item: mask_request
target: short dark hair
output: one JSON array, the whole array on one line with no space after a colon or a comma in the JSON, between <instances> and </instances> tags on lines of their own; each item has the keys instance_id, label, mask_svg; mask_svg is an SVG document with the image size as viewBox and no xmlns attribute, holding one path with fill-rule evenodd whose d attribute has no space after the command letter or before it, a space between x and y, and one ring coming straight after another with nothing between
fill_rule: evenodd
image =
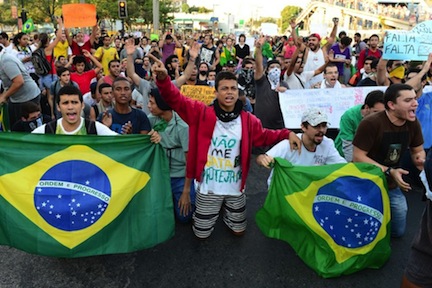
<instances>
[{"instance_id":1,"label":"short dark hair","mask_svg":"<svg viewBox=\"0 0 432 288\"><path fill-rule=\"evenodd\" d=\"M332 63L328 64L324 69L324 74L328 73L327 72L328 67L329 68L336 67L337 68L336 64Z\"/></svg>"},{"instance_id":2,"label":"short dark hair","mask_svg":"<svg viewBox=\"0 0 432 288\"><path fill-rule=\"evenodd\" d=\"M388 102L391 101L395 103L396 103L397 99L400 95L401 90L402 91L409 90L407 91L415 90L410 85L404 84L391 84L387 89L384 94L384 102L386 110L388 110L389 109Z\"/></svg>"},{"instance_id":3,"label":"short dark hair","mask_svg":"<svg viewBox=\"0 0 432 288\"><path fill-rule=\"evenodd\" d=\"M362 109L367 105L369 108L374 107L376 103L380 103L384 104L384 92L380 90L374 90L370 92L369 92L366 97L364 103L362 107Z\"/></svg>"},{"instance_id":4,"label":"short dark hair","mask_svg":"<svg viewBox=\"0 0 432 288\"><path fill-rule=\"evenodd\" d=\"M357 37L361 37L361 34L357 32L353 35Z\"/></svg>"},{"instance_id":5,"label":"short dark hair","mask_svg":"<svg viewBox=\"0 0 432 288\"><path fill-rule=\"evenodd\" d=\"M116 63L114 62L120 63L120 60L116 59L112 59L114 60L109 61L108 66L110 68L112 63Z\"/></svg>"},{"instance_id":6,"label":"short dark hair","mask_svg":"<svg viewBox=\"0 0 432 288\"><path fill-rule=\"evenodd\" d=\"M109 87L113 88L112 87L110 84L106 83L101 83L98 88L98 90L100 94L102 93L102 89Z\"/></svg>"},{"instance_id":7,"label":"short dark hair","mask_svg":"<svg viewBox=\"0 0 432 288\"><path fill-rule=\"evenodd\" d=\"M57 76L60 77L64 72L69 71L70 73L70 69L62 66L60 67L58 67L57 70Z\"/></svg>"},{"instance_id":8,"label":"short dark hair","mask_svg":"<svg viewBox=\"0 0 432 288\"><path fill-rule=\"evenodd\" d=\"M368 56L365 58L365 62L369 60L372 61L371 64L371 69L376 69L379 61L379 59L373 56Z\"/></svg>"},{"instance_id":9,"label":"short dark hair","mask_svg":"<svg viewBox=\"0 0 432 288\"><path fill-rule=\"evenodd\" d=\"M130 81L125 77L120 76L120 77L115 78L112 84L112 88L114 88L117 83L118 82L122 81L126 81L127 82L131 85Z\"/></svg>"},{"instance_id":10,"label":"short dark hair","mask_svg":"<svg viewBox=\"0 0 432 288\"><path fill-rule=\"evenodd\" d=\"M73 64L76 65L82 63L86 64L84 63L86 63L86 59L85 56L81 55L76 55L73 60Z\"/></svg>"},{"instance_id":11,"label":"short dark hair","mask_svg":"<svg viewBox=\"0 0 432 288\"><path fill-rule=\"evenodd\" d=\"M41 111L41 109L39 105L34 102L30 101L26 102L21 105L21 117L28 119L29 118L29 114L32 113L36 112Z\"/></svg>"},{"instance_id":12,"label":"short dark hair","mask_svg":"<svg viewBox=\"0 0 432 288\"><path fill-rule=\"evenodd\" d=\"M416 74L420 73L421 69L415 68L411 68L406 72L406 76L407 76L411 73L418 73ZM426 73L422 76L421 80L422 82L426 80L427 80L427 75Z\"/></svg>"},{"instance_id":13,"label":"short dark hair","mask_svg":"<svg viewBox=\"0 0 432 288\"><path fill-rule=\"evenodd\" d=\"M237 78L235 74L231 72L227 71L222 71L218 73L215 80L215 87L216 91L218 90L218 86L220 81L223 80L235 80L237 83Z\"/></svg>"},{"instance_id":14,"label":"short dark hair","mask_svg":"<svg viewBox=\"0 0 432 288\"><path fill-rule=\"evenodd\" d=\"M0 35L0 37L5 39L8 40L9 40L9 37L7 33L5 32L1 32Z\"/></svg>"},{"instance_id":15,"label":"short dark hair","mask_svg":"<svg viewBox=\"0 0 432 288\"><path fill-rule=\"evenodd\" d=\"M249 59L242 61L242 68L243 68L248 64L253 64L251 65L255 64Z\"/></svg>"},{"instance_id":16,"label":"short dark hair","mask_svg":"<svg viewBox=\"0 0 432 288\"><path fill-rule=\"evenodd\" d=\"M340 39L342 40L340 40L341 44L342 44L347 47L348 46L352 43L352 38L351 38L347 36L346 36Z\"/></svg>"},{"instance_id":17,"label":"short dark hair","mask_svg":"<svg viewBox=\"0 0 432 288\"><path fill-rule=\"evenodd\" d=\"M380 39L380 37L376 34L372 34L369 38L369 40L374 37L378 38L378 42Z\"/></svg>"},{"instance_id":18,"label":"short dark hair","mask_svg":"<svg viewBox=\"0 0 432 288\"><path fill-rule=\"evenodd\" d=\"M339 31L338 38L341 39L347 36L347 33L345 31L341 31L340 33Z\"/></svg>"},{"instance_id":19,"label":"short dark hair","mask_svg":"<svg viewBox=\"0 0 432 288\"><path fill-rule=\"evenodd\" d=\"M81 92L78 88L73 85L66 85L59 89L58 96L56 100L57 104L61 103L60 102L60 99L62 95L78 95L79 99L80 102L83 103L83 97Z\"/></svg>"}]
</instances>

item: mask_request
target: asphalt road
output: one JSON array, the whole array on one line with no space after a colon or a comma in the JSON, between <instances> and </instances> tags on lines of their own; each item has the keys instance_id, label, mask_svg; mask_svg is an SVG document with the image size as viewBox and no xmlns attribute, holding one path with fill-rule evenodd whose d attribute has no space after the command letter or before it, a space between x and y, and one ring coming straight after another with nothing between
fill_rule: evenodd
<instances>
[{"instance_id":1,"label":"asphalt road","mask_svg":"<svg viewBox=\"0 0 432 288\"><path fill-rule=\"evenodd\" d=\"M6 246L0 247L0 287L65 287L69 288L84 287L256 287L398 287L409 255L410 244L417 229L424 204L419 193L413 192L407 195L409 203L408 228L406 235L400 239L392 239L392 254L385 266L378 270L367 269L352 275L329 279L323 279L306 266L287 243L277 240L266 238L259 230L254 220L255 214L264 202L266 195L266 180L269 173L267 169L260 167L253 163L247 185L248 205L248 230L244 237L238 238L230 234L220 220L211 238L205 241L195 239L189 225L177 224L175 236L168 241L150 249L128 254L99 256L76 259L61 259L31 255Z\"/></svg>"}]
</instances>

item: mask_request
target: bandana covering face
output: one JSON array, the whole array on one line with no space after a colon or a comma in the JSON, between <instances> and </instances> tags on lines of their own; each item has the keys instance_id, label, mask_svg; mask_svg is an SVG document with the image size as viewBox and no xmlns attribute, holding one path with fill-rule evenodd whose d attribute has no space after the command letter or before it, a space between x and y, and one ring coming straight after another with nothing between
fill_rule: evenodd
<instances>
[{"instance_id":1,"label":"bandana covering face","mask_svg":"<svg viewBox=\"0 0 432 288\"><path fill-rule=\"evenodd\" d=\"M278 87L280 83L280 79L281 71L279 68L272 68L268 73L268 79L271 85L271 89L274 90Z\"/></svg>"},{"instance_id":2,"label":"bandana covering face","mask_svg":"<svg viewBox=\"0 0 432 288\"><path fill-rule=\"evenodd\" d=\"M389 74L390 77L394 77L400 79L404 79L405 73L405 68L404 66L400 66L392 70Z\"/></svg>"}]
</instances>

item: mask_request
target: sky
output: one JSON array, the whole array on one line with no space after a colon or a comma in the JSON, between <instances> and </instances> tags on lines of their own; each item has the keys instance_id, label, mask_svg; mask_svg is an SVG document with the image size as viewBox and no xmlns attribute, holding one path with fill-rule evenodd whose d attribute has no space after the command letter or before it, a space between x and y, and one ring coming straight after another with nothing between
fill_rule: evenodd
<instances>
[{"instance_id":1,"label":"sky","mask_svg":"<svg viewBox=\"0 0 432 288\"><path fill-rule=\"evenodd\" d=\"M304 7L308 1L284 0L243 0L239 1L231 0L188 0L187 2L189 6L196 6L200 7L203 6L209 9L215 10L215 14L231 13L231 14L235 15L236 20L241 20L239 19L247 20L251 18L269 17L280 18L280 12L284 7L289 5L296 6L300 4Z\"/></svg>"}]
</instances>

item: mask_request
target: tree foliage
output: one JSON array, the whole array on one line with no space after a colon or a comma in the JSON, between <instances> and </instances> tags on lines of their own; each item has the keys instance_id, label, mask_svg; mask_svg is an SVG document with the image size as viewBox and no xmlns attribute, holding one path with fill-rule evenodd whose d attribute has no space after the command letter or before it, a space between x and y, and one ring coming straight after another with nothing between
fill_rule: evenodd
<instances>
[{"instance_id":1,"label":"tree foliage","mask_svg":"<svg viewBox=\"0 0 432 288\"><path fill-rule=\"evenodd\" d=\"M61 8L63 4L79 3L79 0L42 0L34 1L24 0L25 8L28 12L28 17L32 18L35 23L51 22L52 16L61 16ZM129 25L133 23L138 19L140 23L149 24L153 23L153 0L127 0L128 18L124 20ZM85 3L96 4L97 14L100 19L118 19L118 1L96 0L86 0ZM164 26L169 25L174 18L170 15L176 11L172 0L160 0L159 6L160 12L160 23ZM9 17L1 18L3 24L8 22L2 19L10 19L10 4L9 6ZM3 8L0 17L6 14L6 7Z\"/></svg>"},{"instance_id":2,"label":"tree foliage","mask_svg":"<svg viewBox=\"0 0 432 288\"><path fill-rule=\"evenodd\" d=\"M281 25L282 31L286 31L286 30L290 25L290 20L296 18L298 14L302 11L302 8L295 6L285 6L281 12Z\"/></svg>"}]
</instances>

